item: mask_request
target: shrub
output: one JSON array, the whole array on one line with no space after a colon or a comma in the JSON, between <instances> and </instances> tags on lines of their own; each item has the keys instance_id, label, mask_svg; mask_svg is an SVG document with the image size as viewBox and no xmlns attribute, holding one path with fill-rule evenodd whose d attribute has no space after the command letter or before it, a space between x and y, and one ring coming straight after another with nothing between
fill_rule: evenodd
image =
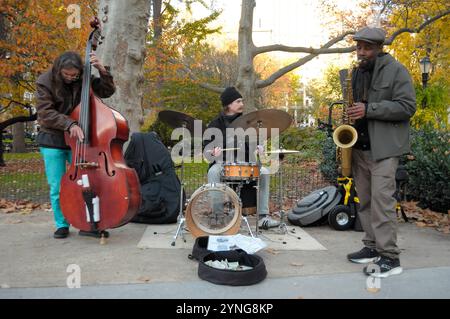
<instances>
[{"instance_id":1,"label":"shrub","mask_svg":"<svg viewBox=\"0 0 450 319\"><path fill-rule=\"evenodd\" d=\"M445 212L450 209L450 184L449 180L450 166L450 154L449 150L450 138L450 132L446 130L434 130L428 127L424 129L412 131L411 147L413 155L415 159L407 163L407 168L409 176L408 193L415 199L419 201L419 205L423 208L429 208L436 211Z\"/></svg>"},{"instance_id":2,"label":"shrub","mask_svg":"<svg viewBox=\"0 0 450 319\"><path fill-rule=\"evenodd\" d=\"M336 145L333 140L332 136L327 136L323 142L322 151L323 159L320 165L320 170L324 176L328 181L333 183L336 182L338 175L337 169L336 154Z\"/></svg>"},{"instance_id":3,"label":"shrub","mask_svg":"<svg viewBox=\"0 0 450 319\"><path fill-rule=\"evenodd\" d=\"M317 161L322 159L321 150L325 137L325 133L314 128L309 127L307 128L302 128L292 127L283 132L280 136L280 147L290 150L297 150L301 153L290 156L287 156L287 161L290 163L294 163L304 161L312 161L317 160Z\"/></svg>"}]
</instances>

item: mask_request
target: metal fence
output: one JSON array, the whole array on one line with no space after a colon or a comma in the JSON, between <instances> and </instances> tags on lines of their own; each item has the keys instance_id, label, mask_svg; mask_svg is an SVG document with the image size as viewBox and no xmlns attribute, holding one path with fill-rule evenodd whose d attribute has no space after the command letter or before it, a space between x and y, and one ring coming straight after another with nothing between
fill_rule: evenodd
<instances>
[{"instance_id":1,"label":"metal fence","mask_svg":"<svg viewBox=\"0 0 450 319\"><path fill-rule=\"evenodd\" d=\"M0 198L10 200L29 200L38 203L44 203L49 201L49 188L46 180L43 160L37 157L36 158L22 159L6 160L6 166L0 168Z\"/></svg>"},{"instance_id":2,"label":"metal fence","mask_svg":"<svg viewBox=\"0 0 450 319\"><path fill-rule=\"evenodd\" d=\"M37 153L34 158L24 159L16 159L6 160L6 167L0 167L0 198L10 200L28 200L38 203L44 203L49 201L49 189L46 179L43 161ZM310 163L290 164L284 165L281 172L282 182L282 196L284 205L290 205L296 200L305 196L315 190L331 184L324 179L318 168L318 164L309 162ZM187 199L191 196L194 191L207 182L207 165L187 165L184 169L184 182ZM275 203L279 203L279 192L280 174L271 174L270 191L270 199ZM180 169L177 167L177 173L180 177Z\"/></svg>"}]
</instances>

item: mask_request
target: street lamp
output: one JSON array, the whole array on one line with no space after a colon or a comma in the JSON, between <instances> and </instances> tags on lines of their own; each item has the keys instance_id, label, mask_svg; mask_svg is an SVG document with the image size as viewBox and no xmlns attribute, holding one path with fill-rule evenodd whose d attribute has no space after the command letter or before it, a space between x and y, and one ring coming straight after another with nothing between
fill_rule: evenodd
<instances>
[{"instance_id":1,"label":"street lamp","mask_svg":"<svg viewBox=\"0 0 450 319\"><path fill-rule=\"evenodd\" d=\"M424 95L422 102L422 107L425 108L427 104L427 97L425 91L429 77L429 74L431 70L432 66L431 62L428 56L426 56L419 61L419 64L422 75L422 82L424 93L423 91Z\"/></svg>"},{"instance_id":2,"label":"street lamp","mask_svg":"<svg viewBox=\"0 0 450 319\"><path fill-rule=\"evenodd\" d=\"M422 82L424 90L426 88L429 77L429 72L430 74L432 65L430 60L428 56L426 56L419 61L420 68L422 75Z\"/></svg>"}]
</instances>

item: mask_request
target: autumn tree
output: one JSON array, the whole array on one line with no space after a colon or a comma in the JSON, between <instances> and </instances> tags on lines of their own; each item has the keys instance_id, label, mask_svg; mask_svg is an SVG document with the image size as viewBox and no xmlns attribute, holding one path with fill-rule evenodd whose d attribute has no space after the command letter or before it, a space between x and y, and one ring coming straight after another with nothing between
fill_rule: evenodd
<instances>
[{"instance_id":1,"label":"autumn tree","mask_svg":"<svg viewBox=\"0 0 450 319\"><path fill-rule=\"evenodd\" d=\"M241 17L239 27L238 50L238 60L239 68L236 86L244 96L248 110L253 110L257 107L256 91L269 86L289 72L307 63L319 55L324 54L349 53L355 51L355 45L348 44L349 36L354 34L356 29L362 26L363 19L354 19L359 24L353 23L351 28L335 36L326 43L317 48L307 47L294 47L278 44L258 47L254 44L252 35L253 31L253 12L256 5L256 0L242 0L241 11ZM444 1L440 1L440 7L426 15L419 16L413 20L405 20L407 23L399 27L392 27L386 26L389 34L385 43L388 46L392 45L395 39L401 35L407 33L415 34L422 32L429 26L450 13L450 3ZM304 55L294 62L282 67L263 79L258 79L256 75L254 62L256 57L261 54L270 53L268 52L280 51L294 53L303 53ZM380 17L384 15L388 16L398 7L410 8L408 10L398 11L402 15L408 15L411 9L410 5L415 0L401 1L379 0L366 2L373 8L378 8L378 14ZM220 93L224 88L215 86L210 89ZM342 48L342 44L347 45Z\"/></svg>"},{"instance_id":2,"label":"autumn tree","mask_svg":"<svg viewBox=\"0 0 450 319\"><path fill-rule=\"evenodd\" d=\"M417 110L412 122L417 128L429 124L437 128L448 127L448 106L450 102L450 75L447 71L449 64L449 30L448 26L450 16L446 15L427 25L418 33L405 32L397 36L395 41L385 49L406 66L413 78L416 87L417 103ZM424 17L439 16L439 12L444 12L448 5L445 1L438 0L432 1L396 1L376 0L371 7L366 5L366 9L371 9L370 13L375 17L375 21L389 30L404 30L404 27L412 24L417 26ZM321 114L320 119L327 115L328 105L333 101L340 99L340 89L338 89L338 68L333 66L334 70L331 75L329 68L325 73L323 79L312 81L310 88L316 108L318 107ZM419 68L419 60L428 55L434 64L431 76L426 89L422 88L422 75ZM353 20L345 19L351 14L344 11L334 17L348 28L352 27ZM327 10L332 13L337 10L333 3L327 2Z\"/></svg>"},{"instance_id":3,"label":"autumn tree","mask_svg":"<svg viewBox=\"0 0 450 319\"><path fill-rule=\"evenodd\" d=\"M416 89L418 105L417 111L413 119L413 125L419 127L430 124L436 128L448 128L448 106L450 103L450 75L448 71L450 62L450 30L448 27L450 20L449 16L445 16L427 27L421 32L417 34L405 33L399 36L390 48L393 55L408 68L416 84ZM385 17L385 23L393 28L400 28L406 25L419 21L425 16L432 16L444 10L448 5L448 1L434 0L436 1L396 1L389 15ZM428 56L432 62L433 67L426 90L422 85L422 75L419 68L419 62L424 56ZM407 10L408 14L401 14Z\"/></svg>"},{"instance_id":4,"label":"autumn tree","mask_svg":"<svg viewBox=\"0 0 450 319\"><path fill-rule=\"evenodd\" d=\"M67 50L74 50L79 51L84 48L87 34L87 20L81 17L81 27L70 29L67 23L69 14L66 9L72 1L38 1L2 0L0 12L0 105L2 105L1 134L6 127L16 122L13 131L14 151L24 151L24 135L23 120L29 121L34 119L29 108L23 108L23 105L29 105L33 100L33 94L35 90L35 81L40 74L47 70L57 56ZM88 11L93 1L83 0L77 2L79 8Z\"/></svg>"}]
</instances>

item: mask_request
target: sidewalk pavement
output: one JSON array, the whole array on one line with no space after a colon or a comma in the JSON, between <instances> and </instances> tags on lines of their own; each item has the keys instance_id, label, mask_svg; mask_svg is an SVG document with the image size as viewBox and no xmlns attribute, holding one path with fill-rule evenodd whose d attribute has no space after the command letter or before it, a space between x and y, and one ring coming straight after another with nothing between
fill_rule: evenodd
<instances>
[{"instance_id":1,"label":"sidewalk pavement","mask_svg":"<svg viewBox=\"0 0 450 319\"><path fill-rule=\"evenodd\" d=\"M141 249L136 247L148 225L132 223L110 231L111 235L106 245L99 245L99 239L78 236L76 229L71 229L71 234L67 239L57 240L52 237L54 229L50 212L35 211L25 215L18 213L0 214L0 288L0 298L164 298L175 299L198 298L212 299L259 298L277 299L292 298L364 298L373 299L396 298L450 298L450 236L429 228L420 228L411 223L399 223L398 244L402 251L401 260L404 274L383 279L379 283L380 290L376 293L368 291L368 277L362 274L363 266L346 261L346 254L361 249L362 233L352 231L338 232L327 226L302 228L325 247L327 251L265 251L258 253L264 259L268 273L267 278L259 284L246 287L217 286L201 280L197 274L197 262L188 259L189 249ZM67 284L74 268L69 264L80 268L81 289L68 289Z\"/></svg>"}]
</instances>

